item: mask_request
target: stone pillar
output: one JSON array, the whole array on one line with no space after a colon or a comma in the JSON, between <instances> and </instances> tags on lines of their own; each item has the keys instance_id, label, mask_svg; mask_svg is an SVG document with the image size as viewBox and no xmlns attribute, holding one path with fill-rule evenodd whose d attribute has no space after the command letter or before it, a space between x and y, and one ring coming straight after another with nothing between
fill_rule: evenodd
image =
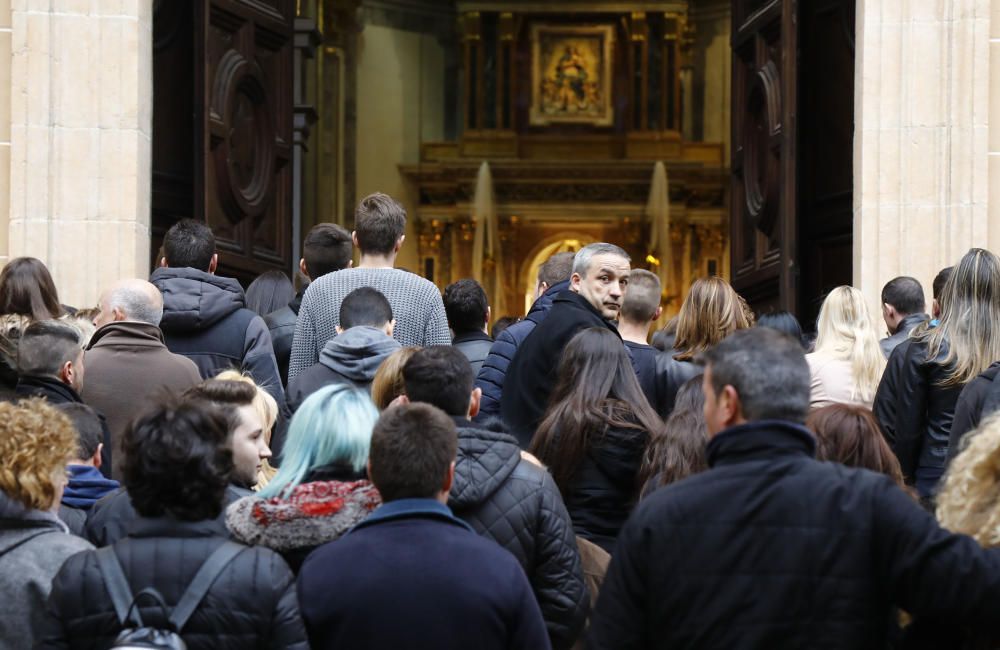
<instances>
[{"instance_id":1,"label":"stone pillar","mask_svg":"<svg viewBox=\"0 0 1000 650\"><path fill-rule=\"evenodd\" d=\"M872 308L878 309L881 286L896 275L913 275L924 285L930 306L931 280L941 268L956 263L969 247L985 245L1000 252L1000 170L988 152L1000 148L1000 49L989 37L1000 32L1000 0L954 0L947 2L904 2L900 0L857 0L854 187L854 284L863 290ZM998 66L991 66L991 48Z\"/></svg>"},{"instance_id":2,"label":"stone pillar","mask_svg":"<svg viewBox=\"0 0 1000 650\"><path fill-rule=\"evenodd\" d=\"M149 275L151 164L152 69L152 1L124 2L91 2L87 0L12 0L11 146L9 256L31 255L42 259L51 269L63 303L84 307L94 305L102 287L120 278Z\"/></svg>"},{"instance_id":3,"label":"stone pillar","mask_svg":"<svg viewBox=\"0 0 1000 650\"><path fill-rule=\"evenodd\" d=\"M6 262L8 250L8 231L10 198L10 168L11 152L10 148L11 70L11 0L0 0L0 267Z\"/></svg>"}]
</instances>

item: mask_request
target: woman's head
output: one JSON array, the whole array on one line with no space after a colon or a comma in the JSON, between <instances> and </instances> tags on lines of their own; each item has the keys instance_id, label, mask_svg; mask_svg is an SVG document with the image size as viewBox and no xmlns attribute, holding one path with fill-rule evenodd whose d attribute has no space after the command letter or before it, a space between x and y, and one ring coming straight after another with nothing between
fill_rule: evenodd
<instances>
[{"instance_id":1,"label":"woman's head","mask_svg":"<svg viewBox=\"0 0 1000 650\"><path fill-rule=\"evenodd\" d=\"M680 360L691 360L698 354L713 346L737 330L752 327L754 323L752 314L745 302L727 282L717 277L708 277L695 281L688 293L678 315L677 331L674 347L678 352L675 357Z\"/></svg>"},{"instance_id":2,"label":"woman's head","mask_svg":"<svg viewBox=\"0 0 1000 650\"><path fill-rule=\"evenodd\" d=\"M124 454L123 481L135 509L142 517L160 517L166 515L185 521L197 521L216 518L222 511L226 489L234 473L233 454L230 443L232 416L216 405L201 399L170 399L156 405L130 423L123 434L122 449Z\"/></svg>"},{"instance_id":3,"label":"woman's head","mask_svg":"<svg viewBox=\"0 0 1000 650\"><path fill-rule=\"evenodd\" d=\"M398 349L383 360L374 376L371 387L371 397L376 407L380 410L386 409L392 401L405 393L405 383L403 377L402 370L408 360L421 348L417 345Z\"/></svg>"},{"instance_id":4,"label":"woman's head","mask_svg":"<svg viewBox=\"0 0 1000 650\"><path fill-rule=\"evenodd\" d=\"M1000 444L1000 414L993 414L982 422L976 430L967 434L963 440L965 446L950 464L941 489L937 496L937 517L941 525L954 532L970 535L983 546L994 547L1000 545Z\"/></svg>"},{"instance_id":5,"label":"woman's head","mask_svg":"<svg viewBox=\"0 0 1000 650\"><path fill-rule=\"evenodd\" d=\"M588 328L577 333L564 348L557 372L557 380L550 399L549 407L532 440L530 451L549 467L558 486L565 489L592 442L602 436L608 428L629 429L653 435L663 426L662 422L650 406L638 383L631 361L620 337L606 328Z\"/></svg>"},{"instance_id":6,"label":"woman's head","mask_svg":"<svg viewBox=\"0 0 1000 650\"><path fill-rule=\"evenodd\" d=\"M859 290L848 286L841 286L832 290L823 301L817 322L816 352L827 354L838 359L851 362L854 382L853 398L869 403L873 398L885 366L885 358L881 350L875 325L863 296Z\"/></svg>"},{"instance_id":7,"label":"woman's head","mask_svg":"<svg viewBox=\"0 0 1000 650\"><path fill-rule=\"evenodd\" d=\"M29 317L33 320L44 320L62 317L65 313L61 306L54 283L47 267L38 259L31 257L20 257L9 261L0 272L0 314L20 314Z\"/></svg>"},{"instance_id":8,"label":"woman's head","mask_svg":"<svg viewBox=\"0 0 1000 650\"><path fill-rule=\"evenodd\" d=\"M256 384L252 378L235 370L225 370L213 378L222 381L235 381L247 384L254 388L255 394L252 401L252 405L263 425L263 435L265 443L270 447L274 427L277 421L279 410L276 400L265 390ZM261 463L261 467L257 474L257 481L254 489L260 489L273 477L276 471L271 465L268 459L264 459Z\"/></svg>"},{"instance_id":9,"label":"woman's head","mask_svg":"<svg viewBox=\"0 0 1000 650\"><path fill-rule=\"evenodd\" d=\"M958 385L966 383L982 372L993 362L1000 359L1000 336L995 336L995 329L1000 320L1000 258L985 249L974 248L969 250L947 278L940 301L941 312L939 325L921 334L928 342L929 358L936 358L944 346L948 348L944 363L953 367L944 383L948 385Z\"/></svg>"},{"instance_id":10,"label":"woman's head","mask_svg":"<svg viewBox=\"0 0 1000 650\"><path fill-rule=\"evenodd\" d=\"M246 299L247 307L258 314L264 316L284 307L291 301L295 294L293 284L283 272L276 270L269 270L257 277L248 287L246 291Z\"/></svg>"},{"instance_id":11,"label":"woman's head","mask_svg":"<svg viewBox=\"0 0 1000 650\"><path fill-rule=\"evenodd\" d=\"M885 440L871 411L864 407L842 404L835 404L813 411L807 418L806 425L817 437L817 457L821 460L837 462L850 467L858 467L887 475L899 485L903 486L903 478L899 462Z\"/></svg>"},{"instance_id":12,"label":"woman's head","mask_svg":"<svg viewBox=\"0 0 1000 650\"><path fill-rule=\"evenodd\" d=\"M41 399L31 399L16 403L0 402L0 490L10 499L29 509L49 510L58 505L66 481L65 468L67 461L76 456L78 444L77 435L70 419Z\"/></svg>"},{"instance_id":13,"label":"woman's head","mask_svg":"<svg viewBox=\"0 0 1000 650\"><path fill-rule=\"evenodd\" d=\"M691 475L707 469L706 447L708 439L704 416L704 394L702 390L703 376L699 374L683 384L677 394L674 407L662 431L649 442L640 472L640 483L643 487L643 493L681 480Z\"/></svg>"},{"instance_id":14,"label":"woman's head","mask_svg":"<svg viewBox=\"0 0 1000 650\"><path fill-rule=\"evenodd\" d=\"M291 420L279 471L259 494L266 498L279 496L300 484L311 471L321 467L339 465L359 475L364 471L368 459L372 430L379 414L366 392L344 384L325 386L309 396L301 405Z\"/></svg>"}]
</instances>

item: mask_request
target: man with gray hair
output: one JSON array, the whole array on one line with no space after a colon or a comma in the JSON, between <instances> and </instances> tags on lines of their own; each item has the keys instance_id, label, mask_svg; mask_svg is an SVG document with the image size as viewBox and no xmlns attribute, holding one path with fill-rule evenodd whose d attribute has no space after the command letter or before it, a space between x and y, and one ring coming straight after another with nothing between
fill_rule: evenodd
<instances>
[{"instance_id":1,"label":"man with gray hair","mask_svg":"<svg viewBox=\"0 0 1000 650\"><path fill-rule=\"evenodd\" d=\"M810 375L800 342L767 327L740 330L703 354L708 470L656 491L639 504L620 534L591 622L587 649L720 648L729 647L783 649L815 647L818 639L825 648L884 648L898 607L915 616L995 634L1000 603L1000 551L982 549L972 538L947 532L887 475L816 460L816 437L802 425L809 409Z\"/></svg>"},{"instance_id":2,"label":"man with gray hair","mask_svg":"<svg viewBox=\"0 0 1000 650\"><path fill-rule=\"evenodd\" d=\"M159 325L163 312L162 294L154 285L142 279L126 279L118 282L102 293L99 302L99 314L93 319L97 329L85 353L88 380L81 396L86 403L107 415L112 444L118 445L126 426L153 397L164 390L180 392L200 382L201 378L196 364L186 357L172 353L167 349ZM115 453L110 468L114 478L119 478L122 454Z\"/></svg>"},{"instance_id":3,"label":"man with gray hair","mask_svg":"<svg viewBox=\"0 0 1000 650\"><path fill-rule=\"evenodd\" d=\"M504 422L513 432L522 448L527 448L545 412L552 389L556 382L557 370L564 346L580 330L591 327L604 327L618 334L614 321L618 318L628 284L631 269L629 255L618 246L608 243L596 243L583 247L574 258L569 288L556 296L548 313L520 345L509 366L503 383L501 399L501 415Z\"/></svg>"}]
</instances>

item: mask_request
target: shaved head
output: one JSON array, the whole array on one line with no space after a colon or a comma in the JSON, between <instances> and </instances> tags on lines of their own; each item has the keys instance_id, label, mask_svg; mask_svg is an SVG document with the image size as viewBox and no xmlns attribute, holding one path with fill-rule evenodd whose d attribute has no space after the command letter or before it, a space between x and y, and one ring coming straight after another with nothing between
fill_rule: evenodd
<instances>
[{"instance_id":1,"label":"shaved head","mask_svg":"<svg viewBox=\"0 0 1000 650\"><path fill-rule=\"evenodd\" d=\"M117 282L102 294L100 300L100 312L94 320L94 324L99 327L111 322L120 321L131 321L159 325L163 311L163 303L162 296L157 288L146 280L138 279L125 279Z\"/></svg>"}]
</instances>

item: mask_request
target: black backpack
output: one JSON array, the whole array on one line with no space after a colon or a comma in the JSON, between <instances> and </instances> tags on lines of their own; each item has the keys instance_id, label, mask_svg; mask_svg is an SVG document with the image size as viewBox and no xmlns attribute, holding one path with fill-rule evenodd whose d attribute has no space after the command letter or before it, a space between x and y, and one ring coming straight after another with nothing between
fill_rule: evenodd
<instances>
[{"instance_id":1,"label":"black backpack","mask_svg":"<svg viewBox=\"0 0 1000 650\"><path fill-rule=\"evenodd\" d=\"M157 590L151 587L142 590L133 596L122 567L112 547L105 547L97 550L97 560L105 584L113 603L119 621L123 628L111 647L121 650L136 649L186 650L187 646L179 634L214 582L233 558L246 547L227 540L207 558L198 571L172 611L166 617L171 629L164 629L145 626L136 605L144 595L158 604L165 615L168 609L162 597Z\"/></svg>"}]
</instances>

